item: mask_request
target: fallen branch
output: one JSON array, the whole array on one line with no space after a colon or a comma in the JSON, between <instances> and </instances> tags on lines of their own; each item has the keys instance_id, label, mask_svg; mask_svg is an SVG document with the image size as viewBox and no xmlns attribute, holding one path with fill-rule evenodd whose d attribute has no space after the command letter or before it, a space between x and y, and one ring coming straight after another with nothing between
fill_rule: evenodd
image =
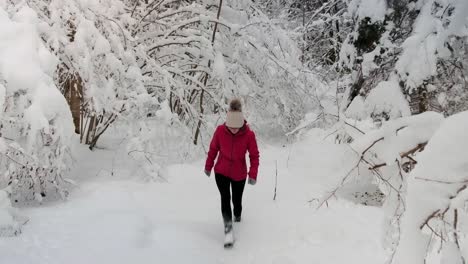
<instances>
[{"instance_id":1,"label":"fallen branch","mask_svg":"<svg viewBox=\"0 0 468 264\"><path fill-rule=\"evenodd\" d=\"M339 186L337 187L332 191L330 193L317 207L317 209L321 208L323 205L323 204L327 203L328 205L328 201L331 197L335 196L337 191L343 186L346 181L351 175L359 166L362 160L362 157L356 164L345 176L342 180Z\"/></svg>"},{"instance_id":2,"label":"fallen branch","mask_svg":"<svg viewBox=\"0 0 468 264\"><path fill-rule=\"evenodd\" d=\"M440 209L436 209L438 210L433 211L420 226L419 228L422 230L424 227L425 226L427 225L429 221L437 215L440 211Z\"/></svg>"},{"instance_id":3,"label":"fallen branch","mask_svg":"<svg viewBox=\"0 0 468 264\"><path fill-rule=\"evenodd\" d=\"M383 138L385 137L382 137L376 140L361 153L361 157L363 157L368 150L372 148L375 144L385 139Z\"/></svg>"},{"instance_id":4,"label":"fallen branch","mask_svg":"<svg viewBox=\"0 0 468 264\"><path fill-rule=\"evenodd\" d=\"M421 231L424 227L424 226L428 226L429 221L434 218L437 217L442 216L442 218L445 214L450 208L450 201L451 201L456 198L461 193L466 189L467 189L468 185L465 184L457 190L457 192L453 195L449 197L449 201L448 204L441 213L441 209L438 209L432 212L420 226Z\"/></svg>"},{"instance_id":5,"label":"fallen branch","mask_svg":"<svg viewBox=\"0 0 468 264\"><path fill-rule=\"evenodd\" d=\"M409 156L411 155L418 151L420 151L424 150L424 149L427 144L427 142L425 142L419 144L413 148L405 152L401 153L400 152L400 157L403 158L407 158L412 159L412 161L416 163L416 160L413 159ZM377 169L381 167L387 166L387 163L380 163L382 164L377 164L371 167L369 167L369 170L373 170ZM375 141L374 143L376 143ZM372 145L371 146L372 148Z\"/></svg>"},{"instance_id":6,"label":"fallen branch","mask_svg":"<svg viewBox=\"0 0 468 264\"><path fill-rule=\"evenodd\" d=\"M359 160L357 162L343 178L338 186L330 192L328 196L319 204L318 209L332 197L335 196L336 192L341 188L353 172L358 169L362 162L368 165L370 170L382 181L398 193L400 193L400 189L395 188L389 181L390 180L385 179L377 169L387 165L386 163L378 164L373 164L364 158L366 153L371 149L378 143L384 140L386 138L382 136L382 137L376 139L365 149L360 153L353 149L356 154L360 156ZM417 162L409 156L415 153L415 152L423 150L427 143L427 142L416 144L418 145L413 148L407 151L400 153L401 158L407 157L415 162ZM395 134L404 129L408 126L402 126L395 130ZM400 176L402 179L401 166L399 161L397 160L398 165L400 169Z\"/></svg>"},{"instance_id":7,"label":"fallen branch","mask_svg":"<svg viewBox=\"0 0 468 264\"><path fill-rule=\"evenodd\" d=\"M427 144L427 142L426 142L418 144L416 147L415 147L411 149L406 152L400 153L400 155L403 159L403 157L408 157L410 155L414 154L415 152L424 150L424 149Z\"/></svg>"}]
</instances>

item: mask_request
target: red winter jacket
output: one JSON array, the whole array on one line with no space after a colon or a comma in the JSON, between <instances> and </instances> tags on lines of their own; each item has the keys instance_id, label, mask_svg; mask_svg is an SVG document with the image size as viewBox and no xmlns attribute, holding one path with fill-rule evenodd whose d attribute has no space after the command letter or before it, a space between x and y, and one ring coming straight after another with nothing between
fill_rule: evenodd
<instances>
[{"instance_id":1,"label":"red winter jacket","mask_svg":"<svg viewBox=\"0 0 468 264\"><path fill-rule=\"evenodd\" d=\"M244 126L235 134L231 133L225 124L218 126L213 136L210 146L205 166L206 171L210 172L213 167L215 159L218 156L217 162L214 168L215 173L221 174L230 178L235 181L240 181L246 179L247 177L246 152L249 151L250 165L250 169L248 173L249 178L256 180L258 171L259 161L259 153L257 145L256 138L254 133L245 122Z\"/></svg>"}]
</instances>

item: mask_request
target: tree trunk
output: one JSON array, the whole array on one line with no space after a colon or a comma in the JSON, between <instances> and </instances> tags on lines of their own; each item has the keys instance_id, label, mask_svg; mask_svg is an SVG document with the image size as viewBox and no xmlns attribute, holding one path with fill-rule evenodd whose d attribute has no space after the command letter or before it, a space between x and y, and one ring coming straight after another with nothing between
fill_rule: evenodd
<instances>
[{"instance_id":1,"label":"tree trunk","mask_svg":"<svg viewBox=\"0 0 468 264\"><path fill-rule=\"evenodd\" d=\"M204 86L200 95L200 114L196 130L194 137L194 145L198 145L198 140L200 133L202 121L204 110L203 104L204 92L204 88L206 87L209 76L206 72L205 75L203 79L203 82ZM212 44L214 44L215 39L218 26L218 25L217 21L214 26L212 37ZM219 20L222 6L224 0L220 0L217 15L217 20ZM211 60L209 60L208 63L208 68L212 67L211 66Z\"/></svg>"},{"instance_id":2,"label":"tree trunk","mask_svg":"<svg viewBox=\"0 0 468 264\"><path fill-rule=\"evenodd\" d=\"M82 93L83 87L82 82L80 77L76 74L77 75L74 75L69 79L67 83L68 87L68 93L67 100L69 104L72 115L73 120L75 127L75 133L78 134L80 133L80 127L81 107Z\"/></svg>"},{"instance_id":3,"label":"tree trunk","mask_svg":"<svg viewBox=\"0 0 468 264\"><path fill-rule=\"evenodd\" d=\"M69 71L70 69L66 64L62 64L59 70L59 76L60 82L63 86L61 88L70 108L70 112L71 111L76 134L80 134L81 120L82 101L83 87L83 83L79 73ZM74 42L76 32L76 28L73 21L69 20L67 24L69 28L68 37L70 42Z\"/></svg>"}]
</instances>

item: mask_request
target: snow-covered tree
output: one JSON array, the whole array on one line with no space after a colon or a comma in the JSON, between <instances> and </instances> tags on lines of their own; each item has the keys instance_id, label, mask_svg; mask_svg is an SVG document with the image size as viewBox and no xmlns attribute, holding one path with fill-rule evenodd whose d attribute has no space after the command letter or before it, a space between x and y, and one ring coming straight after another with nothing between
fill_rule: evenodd
<instances>
[{"instance_id":1,"label":"snow-covered tree","mask_svg":"<svg viewBox=\"0 0 468 264\"><path fill-rule=\"evenodd\" d=\"M68 100L72 111L76 132L80 134L81 141L93 148L100 137L115 120L138 106L139 102L147 93L144 85L145 80L141 71L141 65L146 55L145 47L140 45L136 41L130 30L137 21L131 17L128 8L123 1L96 1L49 0L45 1L31 1L27 4L41 14L40 19L44 22L41 28L41 36L51 51L59 58L60 62L55 78L56 82Z\"/></svg>"},{"instance_id":2,"label":"snow-covered tree","mask_svg":"<svg viewBox=\"0 0 468 264\"><path fill-rule=\"evenodd\" d=\"M404 95L410 106L411 114L419 113L430 110L443 111L447 113L452 113L465 110L465 105L460 97L466 97L466 83L464 58L467 42L466 34L467 30L466 24L467 10L465 1L366 1L360 0L350 2L347 15L355 19L355 31L349 34L341 50L340 57L341 66L350 71L352 78L352 83L347 90L344 105L349 106L356 112L356 104L361 105L363 100L365 106L368 97L384 82L392 82L393 95L398 92ZM380 111L377 104L377 110L367 111L363 116L370 116L386 119L393 117L388 111ZM367 107L375 107L372 101ZM402 109L407 107L400 104L398 108Z\"/></svg>"},{"instance_id":3,"label":"snow-covered tree","mask_svg":"<svg viewBox=\"0 0 468 264\"><path fill-rule=\"evenodd\" d=\"M468 109L467 105L463 102L468 90L466 72L466 51L468 43L468 5L467 1L451 0L449 1L419 1L420 11L415 21L412 35L408 37L402 45L403 52L399 58L395 68L403 84L404 91L411 96L413 112L421 112L433 108L439 108L450 114Z\"/></svg>"},{"instance_id":4,"label":"snow-covered tree","mask_svg":"<svg viewBox=\"0 0 468 264\"><path fill-rule=\"evenodd\" d=\"M73 140L73 125L71 115L65 99L55 85L53 79L53 75L58 61L56 57L51 54L43 43L40 36L41 21L33 10L25 5L18 6L2 4L0 8L0 102L2 110L0 116L0 169L1 173L0 188L6 188L14 202L23 202L35 200L39 202L44 198L48 199L63 198L67 196L66 183L66 173L70 165L70 153Z\"/></svg>"},{"instance_id":5,"label":"snow-covered tree","mask_svg":"<svg viewBox=\"0 0 468 264\"><path fill-rule=\"evenodd\" d=\"M299 53L294 44L283 30L275 26L254 4L243 1L224 2L220 1L208 2L199 1L183 2L164 1L145 3L139 2L135 4L134 13L140 22L134 30L134 34L139 36L139 40L147 46L150 58L143 66L143 72L154 80L153 96L160 101L167 101L172 112L177 114L180 120L186 123L192 130L194 143L198 143L200 133L209 120L209 116L216 115L225 111L227 100L235 96L244 98L248 111L253 108L252 120L272 120L268 117L273 115L278 122L266 124L258 122L258 126L275 126L287 131L302 115L307 96L307 91L299 79Z\"/></svg>"},{"instance_id":6,"label":"snow-covered tree","mask_svg":"<svg viewBox=\"0 0 468 264\"><path fill-rule=\"evenodd\" d=\"M308 68L322 74L325 78L332 79L336 77L336 69L335 65L339 58L339 51L346 35L351 29L352 24L349 18L343 15L347 10L347 1L339 0L311 0L307 1L301 0L275 0L273 1L260 1L262 9L278 24L283 27L292 30L291 36L295 39L301 49L300 58L301 62Z\"/></svg>"}]
</instances>

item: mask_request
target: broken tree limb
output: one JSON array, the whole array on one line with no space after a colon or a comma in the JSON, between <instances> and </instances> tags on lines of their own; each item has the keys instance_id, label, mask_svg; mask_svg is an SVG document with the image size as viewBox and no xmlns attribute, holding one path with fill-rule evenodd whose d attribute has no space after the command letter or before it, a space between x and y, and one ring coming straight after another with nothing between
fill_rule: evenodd
<instances>
[{"instance_id":1,"label":"broken tree limb","mask_svg":"<svg viewBox=\"0 0 468 264\"><path fill-rule=\"evenodd\" d=\"M418 151L422 151L427 144L427 142L425 142L419 144L413 148L405 152L400 153L400 157L403 158L410 158L413 162L417 163L415 162L417 161L408 156L411 155L417 152ZM377 164L372 167L369 167L369 170L374 170L387 165L386 163L380 163L382 164ZM368 150L370 148L369 146ZM376 143L375 141L374 144ZM372 148L372 145L371 146Z\"/></svg>"}]
</instances>

